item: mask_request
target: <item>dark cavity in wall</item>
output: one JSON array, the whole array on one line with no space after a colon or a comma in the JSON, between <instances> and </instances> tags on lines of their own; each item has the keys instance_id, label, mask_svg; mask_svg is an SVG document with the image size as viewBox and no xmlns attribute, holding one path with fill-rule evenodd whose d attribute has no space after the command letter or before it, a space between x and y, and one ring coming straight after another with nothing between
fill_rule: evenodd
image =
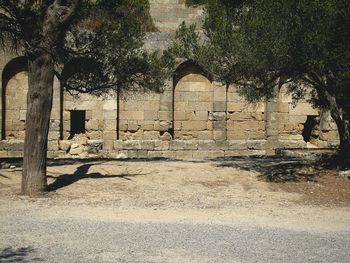
<instances>
[{"instance_id":1,"label":"dark cavity in wall","mask_svg":"<svg viewBox=\"0 0 350 263\"><path fill-rule=\"evenodd\" d=\"M77 134L81 134L85 133L85 118L86 112L83 110L73 110L69 112L71 113L71 126L70 135L69 139L71 139Z\"/></svg>"},{"instance_id":2,"label":"dark cavity in wall","mask_svg":"<svg viewBox=\"0 0 350 263\"><path fill-rule=\"evenodd\" d=\"M310 141L312 137L313 131L317 123L317 116L309 116L311 115L307 116L307 119L304 125L304 128L302 134L303 137L305 142L310 142Z\"/></svg>"}]
</instances>

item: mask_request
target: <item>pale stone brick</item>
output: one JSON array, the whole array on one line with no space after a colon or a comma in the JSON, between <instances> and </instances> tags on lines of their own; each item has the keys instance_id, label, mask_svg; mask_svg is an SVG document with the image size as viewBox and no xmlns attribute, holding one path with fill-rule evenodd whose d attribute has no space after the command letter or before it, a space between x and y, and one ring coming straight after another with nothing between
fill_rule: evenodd
<instances>
[{"instance_id":1,"label":"pale stone brick","mask_svg":"<svg viewBox=\"0 0 350 263\"><path fill-rule=\"evenodd\" d=\"M186 131L190 131L194 130L197 131L206 130L207 126L207 122L205 121L183 121L182 124L182 130Z\"/></svg>"}]
</instances>

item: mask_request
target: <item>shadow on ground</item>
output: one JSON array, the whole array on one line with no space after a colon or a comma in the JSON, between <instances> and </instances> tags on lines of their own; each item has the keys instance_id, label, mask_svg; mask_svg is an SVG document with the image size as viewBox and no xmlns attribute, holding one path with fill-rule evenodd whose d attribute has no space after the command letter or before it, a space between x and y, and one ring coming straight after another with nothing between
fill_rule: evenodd
<instances>
[{"instance_id":1,"label":"shadow on ground","mask_svg":"<svg viewBox=\"0 0 350 263\"><path fill-rule=\"evenodd\" d=\"M59 189L70 185L84 179L102 179L115 178L119 178L127 180L131 180L130 177L141 176L147 174L136 173L138 174L130 174L130 173L114 175L104 175L100 173L88 173L90 167L94 165L96 165L96 163L89 163L79 166L73 174L65 174L57 176L54 176L50 175L46 177L51 178L55 179L55 180L52 184L48 185L48 191L54 191Z\"/></svg>"},{"instance_id":2,"label":"shadow on ground","mask_svg":"<svg viewBox=\"0 0 350 263\"><path fill-rule=\"evenodd\" d=\"M1 250L0 251L0 262L29 262L27 258L27 257L30 253L34 252L34 249L30 247L24 247L16 249L15 249L11 247L8 247ZM43 261L43 260L39 258L34 258L36 259L30 259L36 262Z\"/></svg>"},{"instance_id":3,"label":"shadow on ground","mask_svg":"<svg viewBox=\"0 0 350 263\"><path fill-rule=\"evenodd\" d=\"M301 181L312 181L317 182L321 172L327 169L336 169L332 157L324 157L319 158L278 156L269 157L263 156L254 156L250 157L229 157L213 159L215 167L229 167L239 169L246 171L251 171L258 172L261 178L271 182L285 182L292 181L296 182Z\"/></svg>"}]
</instances>

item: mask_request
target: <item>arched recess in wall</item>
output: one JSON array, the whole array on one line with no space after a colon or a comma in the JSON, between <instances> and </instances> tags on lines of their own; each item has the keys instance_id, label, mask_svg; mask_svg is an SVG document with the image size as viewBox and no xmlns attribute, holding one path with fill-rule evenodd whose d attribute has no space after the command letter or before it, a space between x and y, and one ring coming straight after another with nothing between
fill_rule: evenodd
<instances>
[{"instance_id":1,"label":"arched recess in wall","mask_svg":"<svg viewBox=\"0 0 350 263\"><path fill-rule=\"evenodd\" d=\"M26 98L27 100L28 80L28 65L27 58L23 56L12 59L4 68L2 74L2 112L1 139L4 140L9 138L18 139L24 139L25 118L27 105Z\"/></svg>"},{"instance_id":2,"label":"arched recess in wall","mask_svg":"<svg viewBox=\"0 0 350 263\"><path fill-rule=\"evenodd\" d=\"M209 140L213 139L213 122L212 117L214 96L214 92L210 75L199 65L192 61L186 61L179 66L175 72L173 78L173 139L188 140L196 139L203 140Z\"/></svg>"}]
</instances>

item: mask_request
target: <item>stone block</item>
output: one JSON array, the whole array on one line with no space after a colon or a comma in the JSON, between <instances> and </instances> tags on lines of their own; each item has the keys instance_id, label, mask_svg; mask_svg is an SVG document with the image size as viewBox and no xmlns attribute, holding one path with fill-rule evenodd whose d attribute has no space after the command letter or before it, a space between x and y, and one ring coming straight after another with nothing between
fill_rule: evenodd
<instances>
[{"instance_id":1,"label":"stone block","mask_svg":"<svg viewBox=\"0 0 350 263\"><path fill-rule=\"evenodd\" d=\"M247 140L231 140L229 141L228 142L228 150L244 150L248 148L247 145Z\"/></svg>"},{"instance_id":2,"label":"stone block","mask_svg":"<svg viewBox=\"0 0 350 263\"><path fill-rule=\"evenodd\" d=\"M168 141L155 140L154 142L155 144L155 148L153 148L157 151L168 151L170 148L170 142Z\"/></svg>"},{"instance_id":3,"label":"stone block","mask_svg":"<svg viewBox=\"0 0 350 263\"><path fill-rule=\"evenodd\" d=\"M142 111L120 111L120 119L123 120L144 120L144 112Z\"/></svg>"},{"instance_id":4,"label":"stone block","mask_svg":"<svg viewBox=\"0 0 350 263\"><path fill-rule=\"evenodd\" d=\"M104 131L103 134L103 140L114 140L112 141L116 140L117 136L116 131Z\"/></svg>"},{"instance_id":5,"label":"stone block","mask_svg":"<svg viewBox=\"0 0 350 263\"><path fill-rule=\"evenodd\" d=\"M144 120L157 120L158 118L158 111L153 111L145 110L144 113Z\"/></svg>"},{"instance_id":6,"label":"stone block","mask_svg":"<svg viewBox=\"0 0 350 263\"><path fill-rule=\"evenodd\" d=\"M159 120L170 121L172 120L172 112L170 111L159 111L158 116L159 114Z\"/></svg>"},{"instance_id":7,"label":"stone block","mask_svg":"<svg viewBox=\"0 0 350 263\"><path fill-rule=\"evenodd\" d=\"M266 144L266 140L248 140L247 143L247 148L250 150L261 150L265 149Z\"/></svg>"},{"instance_id":8,"label":"stone block","mask_svg":"<svg viewBox=\"0 0 350 263\"><path fill-rule=\"evenodd\" d=\"M10 152L21 151L23 151L24 147L24 141L22 140L14 140L10 139L12 140L2 140L3 148Z\"/></svg>"},{"instance_id":9,"label":"stone block","mask_svg":"<svg viewBox=\"0 0 350 263\"><path fill-rule=\"evenodd\" d=\"M137 158L148 158L148 151L146 150L137 150Z\"/></svg>"},{"instance_id":10,"label":"stone block","mask_svg":"<svg viewBox=\"0 0 350 263\"><path fill-rule=\"evenodd\" d=\"M171 127L171 123L167 121L160 121L159 126L160 124L159 131L168 131Z\"/></svg>"},{"instance_id":11,"label":"stone block","mask_svg":"<svg viewBox=\"0 0 350 263\"><path fill-rule=\"evenodd\" d=\"M155 147L155 142L152 140L143 140L145 141L140 141L140 146L141 150L153 151Z\"/></svg>"},{"instance_id":12,"label":"stone block","mask_svg":"<svg viewBox=\"0 0 350 263\"><path fill-rule=\"evenodd\" d=\"M65 152L69 151L70 147L72 142L69 140L60 140L59 143L59 149L63 151L67 151Z\"/></svg>"},{"instance_id":13,"label":"stone block","mask_svg":"<svg viewBox=\"0 0 350 263\"><path fill-rule=\"evenodd\" d=\"M108 140L104 139L103 142L103 150L106 151L112 151L114 146L114 140Z\"/></svg>"},{"instance_id":14,"label":"stone block","mask_svg":"<svg viewBox=\"0 0 350 263\"><path fill-rule=\"evenodd\" d=\"M128 127L127 130L131 132L137 132L135 131L139 130L139 126L137 122L135 121L129 121L127 127Z\"/></svg>"},{"instance_id":15,"label":"stone block","mask_svg":"<svg viewBox=\"0 0 350 263\"><path fill-rule=\"evenodd\" d=\"M160 139L160 135L159 131L145 131L143 136L145 140L158 140Z\"/></svg>"},{"instance_id":16,"label":"stone block","mask_svg":"<svg viewBox=\"0 0 350 263\"><path fill-rule=\"evenodd\" d=\"M58 141L49 141L48 144L48 151L55 151L59 150L59 148Z\"/></svg>"},{"instance_id":17,"label":"stone block","mask_svg":"<svg viewBox=\"0 0 350 263\"><path fill-rule=\"evenodd\" d=\"M117 114L116 110L104 110L103 113L103 119L106 120L116 120L117 118Z\"/></svg>"},{"instance_id":18,"label":"stone block","mask_svg":"<svg viewBox=\"0 0 350 263\"><path fill-rule=\"evenodd\" d=\"M214 130L213 133L213 139L216 140L226 140L226 131L224 130Z\"/></svg>"},{"instance_id":19,"label":"stone block","mask_svg":"<svg viewBox=\"0 0 350 263\"><path fill-rule=\"evenodd\" d=\"M319 114L318 110L314 109L311 104L307 103L298 103L294 108L292 104L289 105L289 113L292 115L315 115L315 116L319 115Z\"/></svg>"},{"instance_id":20,"label":"stone block","mask_svg":"<svg viewBox=\"0 0 350 263\"><path fill-rule=\"evenodd\" d=\"M104 111L100 110L93 110L92 113L92 118L90 119L100 120L104 120ZM106 113L107 115L107 110Z\"/></svg>"},{"instance_id":21,"label":"stone block","mask_svg":"<svg viewBox=\"0 0 350 263\"><path fill-rule=\"evenodd\" d=\"M94 131L100 130L99 129L99 120L89 119L91 120L86 121L86 130L91 131L89 130Z\"/></svg>"},{"instance_id":22,"label":"stone block","mask_svg":"<svg viewBox=\"0 0 350 263\"><path fill-rule=\"evenodd\" d=\"M170 141L172 139L172 135L168 132L163 132L165 133L161 134L161 140L166 141Z\"/></svg>"},{"instance_id":23,"label":"stone block","mask_svg":"<svg viewBox=\"0 0 350 263\"><path fill-rule=\"evenodd\" d=\"M174 119L177 121L182 121L187 120L186 113L185 111L174 111Z\"/></svg>"},{"instance_id":24,"label":"stone block","mask_svg":"<svg viewBox=\"0 0 350 263\"><path fill-rule=\"evenodd\" d=\"M93 140L102 139L103 137L103 133L100 129L100 131L87 131L86 134L88 138Z\"/></svg>"},{"instance_id":25,"label":"stone block","mask_svg":"<svg viewBox=\"0 0 350 263\"><path fill-rule=\"evenodd\" d=\"M91 154L96 154L100 152L102 150L103 146L103 141L101 140L89 140L87 141L88 153Z\"/></svg>"},{"instance_id":26,"label":"stone block","mask_svg":"<svg viewBox=\"0 0 350 263\"><path fill-rule=\"evenodd\" d=\"M207 127L208 131L202 131L198 132L198 140L213 140L213 134L212 127L209 128L207 124Z\"/></svg>"},{"instance_id":27,"label":"stone block","mask_svg":"<svg viewBox=\"0 0 350 263\"><path fill-rule=\"evenodd\" d=\"M117 108L117 104L116 100L104 100L103 103L103 110L116 110Z\"/></svg>"},{"instance_id":28,"label":"stone block","mask_svg":"<svg viewBox=\"0 0 350 263\"><path fill-rule=\"evenodd\" d=\"M183 121L182 124L182 130L187 131L199 131L206 130L207 128L207 122L205 121Z\"/></svg>"},{"instance_id":29,"label":"stone block","mask_svg":"<svg viewBox=\"0 0 350 263\"><path fill-rule=\"evenodd\" d=\"M232 112L234 113L229 113L228 116L231 121L242 121L251 120L252 118L252 114L250 113L236 112Z\"/></svg>"},{"instance_id":30,"label":"stone block","mask_svg":"<svg viewBox=\"0 0 350 263\"><path fill-rule=\"evenodd\" d=\"M8 156L8 152L3 150L1 150L0 153L0 158L7 158Z\"/></svg>"},{"instance_id":31,"label":"stone block","mask_svg":"<svg viewBox=\"0 0 350 263\"><path fill-rule=\"evenodd\" d=\"M27 111L25 110L20 110L19 113L19 120L24 121L26 120L26 115Z\"/></svg>"},{"instance_id":32,"label":"stone block","mask_svg":"<svg viewBox=\"0 0 350 263\"><path fill-rule=\"evenodd\" d=\"M197 150L198 148L198 141L194 141L176 140L172 140L174 141L170 141L170 150L176 150L174 151L181 150Z\"/></svg>"},{"instance_id":33,"label":"stone block","mask_svg":"<svg viewBox=\"0 0 350 263\"><path fill-rule=\"evenodd\" d=\"M216 142L213 140L200 140L202 141L198 141L198 150L203 151L214 150L218 147L216 147Z\"/></svg>"},{"instance_id":34,"label":"stone block","mask_svg":"<svg viewBox=\"0 0 350 263\"><path fill-rule=\"evenodd\" d=\"M189 150L185 150L180 151L176 151L175 153L175 156L173 156L177 159L184 160L188 159L192 159L193 157L193 151Z\"/></svg>"},{"instance_id":35,"label":"stone block","mask_svg":"<svg viewBox=\"0 0 350 263\"><path fill-rule=\"evenodd\" d=\"M218 103L218 101L214 101L213 106L213 111L216 112L225 112L226 110L226 102L219 101Z\"/></svg>"},{"instance_id":36,"label":"stone block","mask_svg":"<svg viewBox=\"0 0 350 263\"><path fill-rule=\"evenodd\" d=\"M83 153L84 151L84 146L80 144L74 143L72 143L70 148L69 153L72 155L79 155Z\"/></svg>"}]
</instances>

